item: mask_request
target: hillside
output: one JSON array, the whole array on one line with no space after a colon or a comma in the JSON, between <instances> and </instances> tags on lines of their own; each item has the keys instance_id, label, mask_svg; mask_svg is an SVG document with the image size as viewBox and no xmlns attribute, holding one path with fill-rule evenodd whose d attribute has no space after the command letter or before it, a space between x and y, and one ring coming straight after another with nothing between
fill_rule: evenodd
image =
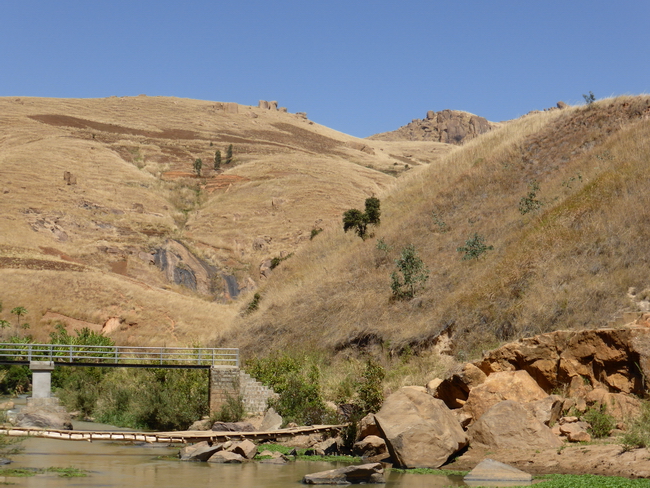
<instances>
[{"instance_id":1,"label":"hillside","mask_svg":"<svg viewBox=\"0 0 650 488\"><path fill-rule=\"evenodd\" d=\"M460 360L505 341L550 330L603 326L631 307L627 288L647 289L648 225L649 97L620 97L582 106L525 115L456 146L432 141L357 139L311 122L304 114L225 103L144 96L90 100L0 99L0 299L5 307L0 317L13 325L0 334L17 332L44 339L57 321L106 331L119 343L238 345L249 355L293 348L346 355L377 347L395 354L423 353L441 342ZM412 244L429 271L429 279L413 300L394 299L390 285L396 257ZM381 199L381 224L366 241L342 230L341 217L345 209L363 208L364 200L373 195ZM490 249L468 261L459 250L474 236L481 237ZM29 331L20 330L10 309L25 306ZM234 161L213 169L215 150L224 156L232 143ZM200 177L192 169L197 157L204 161ZM247 310L256 292L260 296L258 307ZM267 266L273 257L279 264L271 273Z\"/></svg>"},{"instance_id":2,"label":"hillside","mask_svg":"<svg viewBox=\"0 0 650 488\"><path fill-rule=\"evenodd\" d=\"M9 311L17 305L27 308L31 334L43 340L58 320L76 328L85 326L110 333L118 342L148 344L206 343L227 332L240 309L237 296L260 285L260 263L295 252L309 242L312 229L339 223L342 212L373 194L383 193L405 170L432 162L449 149L448 145L364 141L315 124L304 114L292 114L265 103L255 107L227 103L142 96L85 100L0 97L0 299L4 305L0 318L19 326ZM216 150L223 155L220 169L213 168ZM203 160L200 178L193 169L196 158ZM226 163L227 148L233 144L233 162Z\"/></svg>"},{"instance_id":3,"label":"hillside","mask_svg":"<svg viewBox=\"0 0 650 488\"><path fill-rule=\"evenodd\" d=\"M507 340L553 330L603 326L631 307L626 295L629 287L644 289L650 284L646 262L650 254L648 182L650 159L650 98L643 96L603 100L588 106L530 114L464 144L433 164L416 170L382 196L382 220L373 237L364 241L338 228L318 237L311 246L285 262L261 290L260 309L237 322L238 335L228 343L244 345L252 353L296 346L346 353L378 347L396 353L425 351L441 339L450 337L449 350L461 361ZM392 300L390 276L401 250L412 244L430 271L424 290L411 300ZM457 251L476 235L483 238L486 246L493 246L476 259L463 260L464 253Z\"/></svg>"}]
</instances>

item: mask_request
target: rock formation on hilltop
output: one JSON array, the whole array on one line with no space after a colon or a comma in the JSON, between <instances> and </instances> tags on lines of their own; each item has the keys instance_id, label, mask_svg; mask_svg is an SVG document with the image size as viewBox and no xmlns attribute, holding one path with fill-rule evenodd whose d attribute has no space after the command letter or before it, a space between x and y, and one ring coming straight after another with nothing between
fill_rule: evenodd
<instances>
[{"instance_id":1,"label":"rock formation on hilltop","mask_svg":"<svg viewBox=\"0 0 650 488\"><path fill-rule=\"evenodd\" d=\"M369 139L389 141L403 140L416 141L429 141L460 145L464 142L491 130L499 125L482 117L465 112L446 109L439 112L428 111L425 119L415 119L410 123L394 131L377 134L369 137Z\"/></svg>"}]
</instances>

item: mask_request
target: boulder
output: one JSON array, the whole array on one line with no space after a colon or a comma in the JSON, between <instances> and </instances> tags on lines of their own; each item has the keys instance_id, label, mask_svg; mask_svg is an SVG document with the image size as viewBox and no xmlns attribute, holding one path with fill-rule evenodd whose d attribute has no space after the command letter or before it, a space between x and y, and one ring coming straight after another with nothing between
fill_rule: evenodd
<instances>
[{"instance_id":1,"label":"boulder","mask_svg":"<svg viewBox=\"0 0 650 488\"><path fill-rule=\"evenodd\" d=\"M223 432L255 432L256 430L253 425L247 422L215 422L212 426L212 431Z\"/></svg>"},{"instance_id":2,"label":"boulder","mask_svg":"<svg viewBox=\"0 0 650 488\"><path fill-rule=\"evenodd\" d=\"M597 388L586 394L584 400L588 406L597 406L604 405L608 414L619 420L624 420L637 417L640 413L641 407L641 402L638 398L628 395L620 393L611 393L602 388Z\"/></svg>"},{"instance_id":3,"label":"boulder","mask_svg":"<svg viewBox=\"0 0 650 488\"><path fill-rule=\"evenodd\" d=\"M211 429L211 426L212 422L208 419L202 419L204 420L200 420L196 421L189 426L187 430L190 431L206 431Z\"/></svg>"},{"instance_id":4,"label":"boulder","mask_svg":"<svg viewBox=\"0 0 650 488\"><path fill-rule=\"evenodd\" d=\"M481 462L463 478L463 481L471 486L486 485L486 482L492 483L496 482L521 483L530 483L532 480L532 475L506 464L490 459L486 459Z\"/></svg>"},{"instance_id":5,"label":"boulder","mask_svg":"<svg viewBox=\"0 0 650 488\"><path fill-rule=\"evenodd\" d=\"M489 448L503 449L513 449L533 447L546 447L553 448L558 447L563 443L551 431L548 427L535 418L533 414L520 403L510 400L505 400L493 406L476 422L468 429L471 445L477 445Z\"/></svg>"},{"instance_id":6,"label":"boulder","mask_svg":"<svg viewBox=\"0 0 650 488\"><path fill-rule=\"evenodd\" d=\"M206 461L215 453L224 449L224 443L216 443L212 444L206 441L204 441L181 448L178 455L181 461Z\"/></svg>"},{"instance_id":7,"label":"boulder","mask_svg":"<svg viewBox=\"0 0 650 488\"><path fill-rule=\"evenodd\" d=\"M358 440L364 439L368 436L380 436L380 431L376 423L375 419L374 414L368 414L359 421L357 437Z\"/></svg>"},{"instance_id":8,"label":"boulder","mask_svg":"<svg viewBox=\"0 0 650 488\"><path fill-rule=\"evenodd\" d=\"M374 435L370 435L359 441L354 444L352 449L354 454L367 458L376 456L387 453L387 449L386 442L380 437Z\"/></svg>"},{"instance_id":9,"label":"boulder","mask_svg":"<svg viewBox=\"0 0 650 488\"><path fill-rule=\"evenodd\" d=\"M561 414L564 403L564 399L557 395L550 395L543 399L532 402L524 403L524 407L530 410L533 415L545 425L549 426L557 422Z\"/></svg>"},{"instance_id":10,"label":"boulder","mask_svg":"<svg viewBox=\"0 0 650 488\"><path fill-rule=\"evenodd\" d=\"M409 388L401 388L386 399L381 409L375 416L376 422L393 460L399 466L410 468L437 468L446 462L449 457L467 445L467 436L454 416L442 400L436 399L424 392Z\"/></svg>"},{"instance_id":11,"label":"boulder","mask_svg":"<svg viewBox=\"0 0 650 488\"><path fill-rule=\"evenodd\" d=\"M209 458L207 462L212 463L242 463L246 460L244 457L236 453L228 451L218 451L213 455Z\"/></svg>"},{"instance_id":12,"label":"boulder","mask_svg":"<svg viewBox=\"0 0 650 488\"><path fill-rule=\"evenodd\" d=\"M41 402L32 406L28 406L22 409L16 416L15 425L22 428L33 428L62 430L72 430L71 416L66 410L55 402L49 403L45 402ZM51 400L49 398L41 400Z\"/></svg>"},{"instance_id":13,"label":"boulder","mask_svg":"<svg viewBox=\"0 0 650 488\"><path fill-rule=\"evenodd\" d=\"M273 408L269 408L265 414L265 415L259 430L263 432L267 431L280 429L283 423L283 419Z\"/></svg>"},{"instance_id":14,"label":"boulder","mask_svg":"<svg viewBox=\"0 0 650 488\"><path fill-rule=\"evenodd\" d=\"M326 439L313 446L314 451L318 455L335 455L340 453L340 448L342 444L342 441L340 437Z\"/></svg>"},{"instance_id":15,"label":"boulder","mask_svg":"<svg viewBox=\"0 0 650 488\"><path fill-rule=\"evenodd\" d=\"M228 449L229 451L240 455L246 459L253 459L257 453L257 447L252 441L248 440L244 440L242 441L233 443L233 445Z\"/></svg>"},{"instance_id":16,"label":"boulder","mask_svg":"<svg viewBox=\"0 0 650 488\"><path fill-rule=\"evenodd\" d=\"M545 391L541 388L526 371L521 370L519 371L510 371L490 374L483 383L473 388L470 392L467 401L463 407L464 411L471 415L474 421L480 419L483 414L494 405L505 400L511 400L522 403L531 402L544 399L548 396Z\"/></svg>"},{"instance_id":17,"label":"boulder","mask_svg":"<svg viewBox=\"0 0 650 488\"><path fill-rule=\"evenodd\" d=\"M370 463L361 465L345 467L304 475L302 482L306 484L323 484L378 483L385 483L384 475L384 471L381 463Z\"/></svg>"},{"instance_id":18,"label":"boulder","mask_svg":"<svg viewBox=\"0 0 650 488\"><path fill-rule=\"evenodd\" d=\"M439 398L445 402L449 408L459 408L463 406L469 397L470 390L482 384L487 379L487 375L476 366L470 363L466 363L460 371L451 375L450 377L440 383L434 391L431 385L427 385L427 388L435 398Z\"/></svg>"}]
</instances>

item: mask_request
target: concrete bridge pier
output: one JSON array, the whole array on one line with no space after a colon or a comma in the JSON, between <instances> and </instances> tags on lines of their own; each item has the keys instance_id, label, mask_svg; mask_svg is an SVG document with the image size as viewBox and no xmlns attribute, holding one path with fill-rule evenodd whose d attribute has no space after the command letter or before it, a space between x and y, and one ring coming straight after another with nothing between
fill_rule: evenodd
<instances>
[{"instance_id":1,"label":"concrete bridge pier","mask_svg":"<svg viewBox=\"0 0 650 488\"><path fill-rule=\"evenodd\" d=\"M251 377L246 373L237 367L231 366L214 366L210 368L210 413L214 413L218 412L231 401L233 400L242 402L246 413L252 415L261 414L266 411L268 399L277 398L277 394Z\"/></svg>"},{"instance_id":2,"label":"concrete bridge pier","mask_svg":"<svg viewBox=\"0 0 650 488\"><path fill-rule=\"evenodd\" d=\"M51 374L55 366L53 361L30 361L29 367L32 372L32 398L51 398Z\"/></svg>"}]
</instances>

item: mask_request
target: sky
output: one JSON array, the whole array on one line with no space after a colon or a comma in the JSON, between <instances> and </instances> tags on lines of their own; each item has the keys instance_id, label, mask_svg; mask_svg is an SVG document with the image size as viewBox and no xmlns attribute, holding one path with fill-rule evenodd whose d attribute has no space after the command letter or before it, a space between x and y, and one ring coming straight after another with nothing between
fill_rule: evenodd
<instances>
[{"instance_id":1,"label":"sky","mask_svg":"<svg viewBox=\"0 0 650 488\"><path fill-rule=\"evenodd\" d=\"M395 1L325 0L185 0L104 0L0 0L0 95L72 98L99 98L111 96L169 96L255 105L261 100L276 100L291 112L307 112L310 120L358 137L394 130L416 118L424 118L428 110L460 109L497 121L512 119L529 112L553 106L560 100L570 104L584 104L583 95L592 91L597 98L650 92L650 0L545 0L405 0Z\"/></svg>"}]
</instances>

